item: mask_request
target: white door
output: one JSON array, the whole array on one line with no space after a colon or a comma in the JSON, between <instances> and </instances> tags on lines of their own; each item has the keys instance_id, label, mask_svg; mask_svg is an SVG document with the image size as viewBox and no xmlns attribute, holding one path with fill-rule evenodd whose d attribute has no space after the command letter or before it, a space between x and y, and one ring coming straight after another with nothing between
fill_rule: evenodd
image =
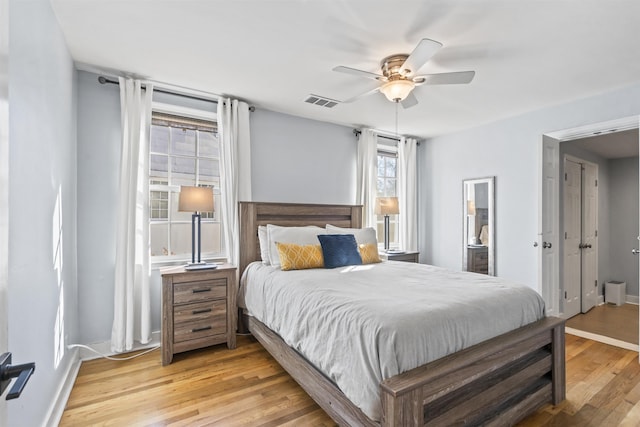
<instances>
[{"instance_id":1,"label":"white door","mask_svg":"<svg viewBox=\"0 0 640 427\"><path fill-rule=\"evenodd\" d=\"M0 354L7 351L8 329L7 314L8 302L7 297L8 281L8 191L9 163L8 159L9 151L9 136L8 132L9 116L8 82L9 82L8 61L9 57L8 52L9 0L0 0ZM7 426L6 401L0 396L0 426Z\"/></svg>"},{"instance_id":2,"label":"white door","mask_svg":"<svg viewBox=\"0 0 640 427\"><path fill-rule=\"evenodd\" d=\"M637 255L638 255L638 245L636 245L636 247L632 249L633 253ZM640 148L640 134L638 143L639 145L639 150ZM637 237L637 238L639 242L637 243L640 243L640 236ZM638 267L640 268L640 255L639 258L639 263ZM640 173L639 175L639 184L640 182ZM639 216L639 224L640 222L640 214ZM640 352L639 354L639 362L640 360ZM640 324L640 317L639 318L638 320ZM640 204L639 206L639 213L640 211ZM640 223L639 225L639 230L640 228ZM639 170L640 168L640 164L639 165ZM640 312L639 311L639 316L640 316ZM639 126L640 128L640 124L639 122ZM640 284L639 282L639 286L640 288ZM640 335L639 337L640 340ZM639 161L640 162L640 158ZM639 333L640 334L640 330Z\"/></svg>"},{"instance_id":3,"label":"white door","mask_svg":"<svg viewBox=\"0 0 640 427\"><path fill-rule=\"evenodd\" d=\"M563 271L564 299L564 316L571 317L581 312L581 243L582 235L581 218L582 204L581 189L582 165L565 158L564 163L564 232L564 260Z\"/></svg>"},{"instance_id":4,"label":"white door","mask_svg":"<svg viewBox=\"0 0 640 427\"><path fill-rule=\"evenodd\" d=\"M546 314L551 315L559 315L559 285L558 260L556 253L558 247L559 207L559 141L544 135L540 157L542 165L539 199L541 212L539 216L540 220L538 240L535 244L539 251L539 287L546 305Z\"/></svg>"},{"instance_id":5,"label":"white door","mask_svg":"<svg viewBox=\"0 0 640 427\"><path fill-rule=\"evenodd\" d=\"M598 246L597 231L598 205L598 193L597 189L598 169L597 165L589 163L583 163L582 196L582 276L581 312L585 313L595 306L597 301Z\"/></svg>"}]
</instances>

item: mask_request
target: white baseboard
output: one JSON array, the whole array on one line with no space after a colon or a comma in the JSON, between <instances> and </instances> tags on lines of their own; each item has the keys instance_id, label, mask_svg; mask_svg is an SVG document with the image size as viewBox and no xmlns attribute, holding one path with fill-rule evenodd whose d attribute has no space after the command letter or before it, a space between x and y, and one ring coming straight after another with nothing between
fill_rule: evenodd
<instances>
[{"instance_id":1,"label":"white baseboard","mask_svg":"<svg viewBox=\"0 0 640 427\"><path fill-rule=\"evenodd\" d=\"M44 425L48 427L54 427L58 426L62 416L79 370L81 363L78 349L70 349L70 360L64 373L64 377L60 384L53 400L48 410Z\"/></svg>"},{"instance_id":2,"label":"white baseboard","mask_svg":"<svg viewBox=\"0 0 640 427\"><path fill-rule=\"evenodd\" d=\"M628 303L636 305L640 305L640 299L638 296L632 295L627 294L625 297L625 302ZM604 297L603 295L598 295L597 301L597 305L601 305L605 304Z\"/></svg>"},{"instance_id":3,"label":"white baseboard","mask_svg":"<svg viewBox=\"0 0 640 427\"><path fill-rule=\"evenodd\" d=\"M91 360L103 357L103 355L109 356L113 356L118 354L111 351L111 340L107 341L99 342L88 344L86 345L92 348L97 352L94 352L84 348L80 348L80 354L79 356L81 361ZM158 346L160 346L161 336L161 331L157 331L152 333L152 338L150 342L146 344L135 343L134 347L131 351L135 351L147 349Z\"/></svg>"},{"instance_id":4,"label":"white baseboard","mask_svg":"<svg viewBox=\"0 0 640 427\"><path fill-rule=\"evenodd\" d=\"M593 340L599 342L637 352L639 351L639 346L635 344L630 343L612 338L588 332L575 329L569 327L565 327L565 332L572 335Z\"/></svg>"}]
</instances>

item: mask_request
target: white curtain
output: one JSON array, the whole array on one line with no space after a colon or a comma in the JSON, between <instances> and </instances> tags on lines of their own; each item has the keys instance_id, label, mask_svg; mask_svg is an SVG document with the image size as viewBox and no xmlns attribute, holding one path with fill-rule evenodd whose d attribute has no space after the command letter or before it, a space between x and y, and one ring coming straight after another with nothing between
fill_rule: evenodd
<instances>
[{"instance_id":1,"label":"white curtain","mask_svg":"<svg viewBox=\"0 0 640 427\"><path fill-rule=\"evenodd\" d=\"M134 339L145 345L151 340L151 323L149 277L150 273L149 262L148 161L149 139L151 112L152 86L145 83L146 91L139 80L119 78L122 134L118 212L117 219L114 312L111 342L111 351L116 352L130 351L133 347Z\"/></svg>"},{"instance_id":2,"label":"white curtain","mask_svg":"<svg viewBox=\"0 0 640 427\"><path fill-rule=\"evenodd\" d=\"M398 145L398 169L397 173L398 179L397 186L398 192L399 214L399 244L401 248L407 251L417 251L417 245L417 164L416 155L417 143L416 139L402 137Z\"/></svg>"},{"instance_id":3,"label":"white curtain","mask_svg":"<svg viewBox=\"0 0 640 427\"><path fill-rule=\"evenodd\" d=\"M362 129L358 139L357 154L357 203L363 204L363 227L372 227L376 228L376 220L374 212L376 195L377 195L377 133L370 129Z\"/></svg>"},{"instance_id":4,"label":"white curtain","mask_svg":"<svg viewBox=\"0 0 640 427\"><path fill-rule=\"evenodd\" d=\"M247 103L238 100L226 98L218 100L217 116L219 132L220 150L221 201L222 217L225 243L228 254L228 262L234 265L238 265L239 257L239 224L238 201L251 201L251 166L249 108Z\"/></svg>"}]
</instances>

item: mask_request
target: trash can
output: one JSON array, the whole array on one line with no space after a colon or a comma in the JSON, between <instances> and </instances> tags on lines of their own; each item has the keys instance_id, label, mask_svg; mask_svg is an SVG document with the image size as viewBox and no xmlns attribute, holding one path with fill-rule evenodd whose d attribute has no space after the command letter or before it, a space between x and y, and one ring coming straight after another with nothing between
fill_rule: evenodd
<instances>
[{"instance_id":1,"label":"trash can","mask_svg":"<svg viewBox=\"0 0 640 427\"><path fill-rule=\"evenodd\" d=\"M620 306L624 304L626 299L626 282L616 281L609 281L605 283L605 299L606 303L613 304L617 306Z\"/></svg>"}]
</instances>

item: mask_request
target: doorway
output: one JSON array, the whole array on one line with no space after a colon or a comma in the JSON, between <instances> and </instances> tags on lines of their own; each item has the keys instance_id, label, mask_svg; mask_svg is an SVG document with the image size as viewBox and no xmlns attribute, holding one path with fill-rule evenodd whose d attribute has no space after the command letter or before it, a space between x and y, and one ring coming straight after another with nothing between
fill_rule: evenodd
<instances>
[{"instance_id":1,"label":"doorway","mask_svg":"<svg viewBox=\"0 0 640 427\"><path fill-rule=\"evenodd\" d=\"M563 190L563 208L562 212L564 229L563 256L564 312L565 317L571 317L579 313L586 313L596 305L598 284L598 165L579 158L565 154L563 164L564 173Z\"/></svg>"},{"instance_id":2,"label":"doorway","mask_svg":"<svg viewBox=\"0 0 640 427\"><path fill-rule=\"evenodd\" d=\"M638 213L639 197L638 149L640 138L638 134L638 115L606 122L545 134L541 142L541 163L539 250L540 288L548 306L555 309L553 315L568 317L576 312L576 302L565 301L565 273L564 246L565 242L564 217L564 159L567 154L580 160L574 163L595 163L598 167L596 236L597 246L593 252L597 262L587 262L580 259L580 264L595 266L597 279L596 298L596 307L585 314L576 316L590 316L595 312L607 311L599 319L605 330L613 324L625 324L635 330L635 344L624 347L638 349L638 305L621 307L605 303L604 285L609 281L625 281L627 286L624 302L638 304L638 256L632 254L631 249L638 249L639 223ZM574 292L574 300L580 302L578 312L587 311L593 297ZM581 227L575 250L584 251L579 245L588 245ZM621 323L608 317L612 313L628 317ZM586 337L598 340L597 336L585 335ZM573 319L567 323L568 331ZM588 301L584 308L582 300ZM549 250L552 241L554 250ZM582 176L582 164L579 169ZM584 287L587 293L590 287ZM610 344L618 344L604 340Z\"/></svg>"}]
</instances>

